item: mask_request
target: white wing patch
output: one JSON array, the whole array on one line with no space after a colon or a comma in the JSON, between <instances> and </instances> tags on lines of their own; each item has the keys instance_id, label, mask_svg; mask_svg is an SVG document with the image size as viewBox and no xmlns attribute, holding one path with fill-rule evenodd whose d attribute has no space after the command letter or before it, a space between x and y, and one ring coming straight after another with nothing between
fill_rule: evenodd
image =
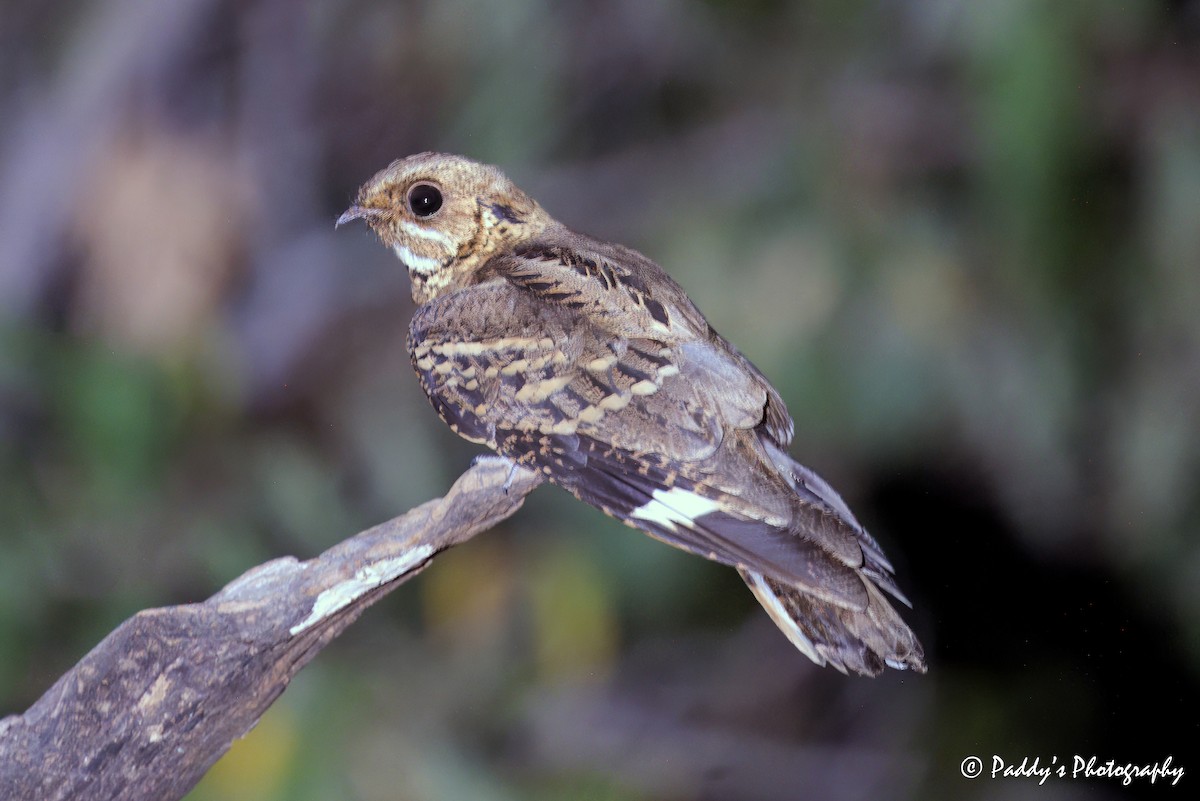
<instances>
[{"instance_id":1,"label":"white wing patch","mask_svg":"<svg viewBox=\"0 0 1200 801\"><path fill-rule=\"evenodd\" d=\"M678 487L667 489L656 489L650 500L630 513L630 517L654 523L672 532L677 531L680 525L689 529L696 518L721 509L719 502L699 495L691 491Z\"/></svg>"}]
</instances>

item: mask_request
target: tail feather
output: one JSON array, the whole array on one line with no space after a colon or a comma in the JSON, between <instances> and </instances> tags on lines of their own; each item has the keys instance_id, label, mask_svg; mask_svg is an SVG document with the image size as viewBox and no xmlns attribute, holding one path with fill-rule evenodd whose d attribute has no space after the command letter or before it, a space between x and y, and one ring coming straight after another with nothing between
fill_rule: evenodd
<instances>
[{"instance_id":1,"label":"tail feather","mask_svg":"<svg viewBox=\"0 0 1200 801\"><path fill-rule=\"evenodd\" d=\"M826 602L757 573L740 568L741 575L769 615L795 646L818 665L830 665L844 673L851 671L864 675L875 676L882 672L885 666L924 673L926 669L922 647L916 637L888 602L881 591L870 581L864 581L868 596L866 608L860 611Z\"/></svg>"},{"instance_id":2,"label":"tail feather","mask_svg":"<svg viewBox=\"0 0 1200 801\"><path fill-rule=\"evenodd\" d=\"M895 583L893 566L833 488L767 439L743 441L749 448L721 450L718 461L700 471L687 463L662 463L578 434L554 438L552 448L540 447L531 451L551 467L548 477L593 506L678 548L736 567L769 615L795 646L820 666L828 664L843 672L877 675L886 667L926 671L920 643L885 596L909 604ZM713 484L712 474L737 477L750 473L746 484L730 488ZM762 446L770 462L758 462L757 445Z\"/></svg>"}]
</instances>

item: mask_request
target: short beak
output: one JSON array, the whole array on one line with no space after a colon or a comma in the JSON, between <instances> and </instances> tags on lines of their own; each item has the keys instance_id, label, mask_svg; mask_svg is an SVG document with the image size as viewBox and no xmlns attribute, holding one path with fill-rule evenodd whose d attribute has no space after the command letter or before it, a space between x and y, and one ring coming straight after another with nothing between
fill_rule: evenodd
<instances>
[{"instance_id":1,"label":"short beak","mask_svg":"<svg viewBox=\"0 0 1200 801\"><path fill-rule=\"evenodd\" d=\"M374 218L383 214L383 209L364 207L356 204L349 207L337 220L335 224L335 228L357 219L364 218Z\"/></svg>"}]
</instances>

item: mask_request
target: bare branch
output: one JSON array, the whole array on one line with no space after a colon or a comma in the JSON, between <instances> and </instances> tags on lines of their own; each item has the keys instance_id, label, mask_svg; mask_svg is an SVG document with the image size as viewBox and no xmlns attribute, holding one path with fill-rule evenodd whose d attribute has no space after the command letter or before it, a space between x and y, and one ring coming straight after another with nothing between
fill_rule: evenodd
<instances>
[{"instance_id":1,"label":"bare branch","mask_svg":"<svg viewBox=\"0 0 1200 801\"><path fill-rule=\"evenodd\" d=\"M186 794L236 739L247 733L300 669L370 605L424 568L436 553L464 541L513 514L542 477L500 458L481 459L456 482L448 494L340 543L311 561L280 558L252 569L203 603L146 610L127 620L99 644L22 715L0 720L0 799L106 799L170 801Z\"/></svg>"}]
</instances>

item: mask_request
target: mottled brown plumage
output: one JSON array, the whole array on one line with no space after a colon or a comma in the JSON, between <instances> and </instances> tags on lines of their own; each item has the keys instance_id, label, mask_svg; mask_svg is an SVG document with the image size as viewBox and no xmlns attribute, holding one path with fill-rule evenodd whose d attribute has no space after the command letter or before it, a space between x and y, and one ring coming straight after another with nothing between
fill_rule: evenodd
<instances>
[{"instance_id":1,"label":"mottled brown plumage","mask_svg":"<svg viewBox=\"0 0 1200 801\"><path fill-rule=\"evenodd\" d=\"M780 396L753 364L711 328L680 286L650 260L635 251L579 234L558 223L495 168L452 155L424 153L395 162L366 183L339 223L362 217L408 267L418 308L410 327L409 348L415 370L438 415L458 434L535 470L602 511L677 547L735 567L784 633L815 662L875 676L886 665L925 671L921 646L885 597L885 592L903 601L886 558L830 485L786 455L794 427Z\"/></svg>"}]
</instances>

